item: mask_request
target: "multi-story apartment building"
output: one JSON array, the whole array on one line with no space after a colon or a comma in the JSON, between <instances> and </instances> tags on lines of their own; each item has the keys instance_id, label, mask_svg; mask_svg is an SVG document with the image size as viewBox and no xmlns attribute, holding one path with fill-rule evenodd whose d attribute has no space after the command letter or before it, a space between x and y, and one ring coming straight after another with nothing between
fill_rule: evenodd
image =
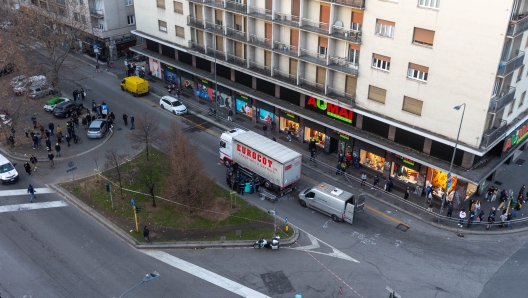
<instances>
[{"instance_id":1,"label":"multi-story apartment building","mask_svg":"<svg viewBox=\"0 0 528 298\"><path fill-rule=\"evenodd\" d=\"M395 0L146 0L135 3L138 30L132 32L145 40L142 44L131 49L148 57L152 74L160 79L173 81L207 100L217 100L218 105L236 110L238 121L273 123L282 131L289 130L301 140L315 139L324 153L351 152L358 156L363 167L400 183L419 186L432 185L435 195L442 195L446 186L447 176L463 110L465 111L453 169L453 182L449 193L456 189L461 198L483 189L487 181L492 180L498 167L515 159L528 140L528 105L525 101L528 81L524 65L528 25L528 0L479 1ZM216 69L218 94L214 94L214 75Z\"/></svg>"}]
</instances>

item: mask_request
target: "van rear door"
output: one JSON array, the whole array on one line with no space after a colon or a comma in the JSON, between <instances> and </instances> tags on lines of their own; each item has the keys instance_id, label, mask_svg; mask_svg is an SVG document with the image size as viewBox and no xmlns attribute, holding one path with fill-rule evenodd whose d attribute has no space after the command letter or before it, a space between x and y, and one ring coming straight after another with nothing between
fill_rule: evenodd
<instances>
[{"instance_id":1,"label":"van rear door","mask_svg":"<svg viewBox=\"0 0 528 298\"><path fill-rule=\"evenodd\" d=\"M351 224L353 223L354 211L354 205L347 202L344 217L344 221L349 223Z\"/></svg>"}]
</instances>

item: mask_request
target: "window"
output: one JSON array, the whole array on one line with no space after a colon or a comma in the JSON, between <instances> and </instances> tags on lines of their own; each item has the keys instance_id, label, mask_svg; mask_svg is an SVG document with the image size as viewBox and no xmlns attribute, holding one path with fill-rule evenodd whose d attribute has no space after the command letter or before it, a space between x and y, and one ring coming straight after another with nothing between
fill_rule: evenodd
<instances>
[{"instance_id":1,"label":"window","mask_svg":"<svg viewBox=\"0 0 528 298\"><path fill-rule=\"evenodd\" d=\"M185 38L185 34L184 27L176 26L175 25L176 36L178 37Z\"/></svg>"},{"instance_id":2,"label":"window","mask_svg":"<svg viewBox=\"0 0 528 298\"><path fill-rule=\"evenodd\" d=\"M134 15L131 15L127 16L127 21L128 25L134 25L135 23L135 17Z\"/></svg>"},{"instance_id":3,"label":"window","mask_svg":"<svg viewBox=\"0 0 528 298\"><path fill-rule=\"evenodd\" d=\"M377 19L375 34L377 35L389 37L393 37L394 36L395 24L394 22L387 21L379 19Z\"/></svg>"},{"instance_id":4,"label":"window","mask_svg":"<svg viewBox=\"0 0 528 298\"><path fill-rule=\"evenodd\" d=\"M322 58L326 57L327 52L327 48L322 46L319 46L318 51L319 57Z\"/></svg>"},{"instance_id":5,"label":"window","mask_svg":"<svg viewBox=\"0 0 528 298\"><path fill-rule=\"evenodd\" d=\"M167 23L163 21L159 20L158 19L159 30L165 32L167 32Z\"/></svg>"},{"instance_id":6,"label":"window","mask_svg":"<svg viewBox=\"0 0 528 298\"><path fill-rule=\"evenodd\" d=\"M157 0L157 6L158 8L162 8L165 9L165 0Z\"/></svg>"},{"instance_id":7,"label":"window","mask_svg":"<svg viewBox=\"0 0 528 298\"><path fill-rule=\"evenodd\" d=\"M133 0L125 0L125 5L128 6L133 5Z\"/></svg>"},{"instance_id":8,"label":"window","mask_svg":"<svg viewBox=\"0 0 528 298\"><path fill-rule=\"evenodd\" d=\"M357 49L349 49L349 51L347 61L352 63L357 64L359 61L359 52L361 52Z\"/></svg>"},{"instance_id":9,"label":"window","mask_svg":"<svg viewBox=\"0 0 528 298\"><path fill-rule=\"evenodd\" d=\"M319 35L318 42L318 54L320 58L325 58L327 54L328 44L328 38L320 36Z\"/></svg>"},{"instance_id":10,"label":"window","mask_svg":"<svg viewBox=\"0 0 528 298\"><path fill-rule=\"evenodd\" d=\"M78 12L74 12L74 19L75 21L79 21L79 13Z\"/></svg>"},{"instance_id":11,"label":"window","mask_svg":"<svg viewBox=\"0 0 528 298\"><path fill-rule=\"evenodd\" d=\"M413 39L413 43L415 43L429 46L433 46L433 44L435 32L430 30L423 29L415 27L414 30Z\"/></svg>"},{"instance_id":12,"label":"window","mask_svg":"<svg viewBox=\"0 0 528 298\"><path fill-rule=\"evenodd\" d=\"M178 1L173 1L174 8L174 12L178 13L183 14L183 3Z\"/></svg>"},{"instance_id":13,"label":"window","mask_svg":"<svg viewBox=\"0 0 528 298\"><path fill-rule=\"evenodd\" d=\"M418 3L418 5L422 7L435 8L439 8L440 0L419 0Z\"/></svg>"},{"instance_id":14,"label":"window","mask_svg":"<svg viewBox=\"0 0 528 298\"><path fill-rule=\"evenodd\" d=\"M409 63L408 74L408 78L410 78L422 81L427 81L428 75L428 71L429 71L428 67L427 67L412 63Z\"/></svg>"},{"instance_id":15,"label":"window","mask_svg":"<svg viewBox=\"0 0 528 298\"><path fill-rule=\"evenodd\" d=\"M369 85L369 88L368 99L384 104L386 99L386 90L381 88L376 87L371 85Z\"/></svg>"},{"instance_id":16,"label":"window","mask_svg":"<svg viewBox=\"0 0 528 298\"><path fill-rule=\"evenodd\" d=\"M513 100L509 105L509 110L508 115L511 115L513 113L515 102L515 100Z\"/></svg>"},{"instance_id":17,"label":"window","mask_svg":"<svg viewBox=\"0 0 528 298\"><path fill-rule=\"evenodd\" d=\"M418 100L410 97L404 96L403 106L402 110L421 116L422 111L423 101Z\"/></svg>"},{"instance_id":18,"label":"window","mask_svg":"<svg viewBox=\"0 0 528 298\"><path fill-rule=\"evenodd\" d=\"M518 82L522 79L522 75L524 70L524 65L522 65L519 69L516 82Z\"/></svg>"},{"instance_id":19,"label":"window","mask_svg":"<svg viewBox=\"0 0 528 298\"><path fill-rule=\"evenodd\" d=\"M519 107L521 107L523 105L526 93L526 91L522 93L520 98Z\"/></svg>"},{"instance_id":20,"label":"window","mask_svg":"<svg viewBox=\"0 0 528 298\"><path fill-rule=\"evenodd\" d=\"M363 19L363 12L352 12L352 18L351 29L354 30L360 31L362 27Z\"/></svg>"},{"instance_id":21,"label":"window","mask_svg":"<svg viewBox=\"0 0 528 298\"><path fill-rule=\"evenodd\" d=\"M373 54L372 65L373 68L389 71L390 69L390 57L383 56L378 54Z\"/></svg>"}]
</instances>

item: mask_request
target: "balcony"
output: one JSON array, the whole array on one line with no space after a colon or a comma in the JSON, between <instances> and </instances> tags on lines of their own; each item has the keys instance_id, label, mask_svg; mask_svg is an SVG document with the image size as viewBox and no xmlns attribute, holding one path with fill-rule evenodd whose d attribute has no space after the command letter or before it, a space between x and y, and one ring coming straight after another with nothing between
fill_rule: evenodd
<instances>
[{"instance_id":1,"label":"balcony","mask_svg":"<svg viewBox=\"0 0 528 298\"><path fill-rule=\"evenodd\" d=\"M202 29L204 29L204 24L202 19L198 19L194 17L188 16L187 17L187 25L191 27Z\"/></svg>"},{"instance_id":2,"label":"balcony","mask_svg":"<svg viewBox=\"0 0 528 298\"><path fill-rule=\"evenodd\" d=\"M316 82L305 79L307 78L299 77L299 85L307 90L318 93L324 95L325 93L325 88L323 84L320 84Z\"/></svg>"},{"instance_id":3,"label":"balcony","mask_svg":"<svg viewBox=\"0 0 528 298\"><path fill-rule=\"evenodd\" d=\"M302 48L301 47L300 58L323 66L327 66L327 60L326 55L322 55L316 52L312 52Z\"/></svg>"},{"instance_id":4,"label":"balcony","mask_svg":"<svg viewBox=\"0 0 528 298\"><path fill-rule=\"evenodd\" d=\"M361 44L361 38L362 32L358 30L348 29L346 28L333 25L332 36L349 41L354 43Z\"/></svg>"},{"instance_id":5,"label":"balcony","mask_svg":"<svg viewBox=\"0 0 528 298\"><path fill-rule=\"evenodd\" d=\"M102 9L98 10L92 8L91 10L90 8L90 15L95 18L102 19L100 18L104 18L104 11Z\"/></svg>"},{"instance_id":6,"label":"balcony","mask_svg":"<svg viewBox=\"0 0 528 298\"><path fill-rule=\"evenodd\" d=\"M528 14L522 14L524 15L519 15L515 16L511 22L507 32L507 36L511 38L513 38L523 33L527 30L528 30Z\"/></svg>"},{"instance_id":7,"label":"balcony","mask_svg":"<svg viewBox=\"0 0 528 298\"><path fill-rule=\"evenodd\" d=\"M516 88L512 87L508 87L510 88L503 88L507 91L503 91L498 95L497 95L491 99L488 112L493 114L497 113L501 110L507 105L514 100L514 97Z\"/></svg>"},{"instance_id":8,"label":"balcony","mask_svg":"<svg viewBox=\"0 0 528 298\"><path fill-rule=\"evenodd\" d=\"M275 12L275 22L283 24L288 26L295 27L299 27L300 23L300 19L299 16L284 14L280 12Z\"/></svg>"},{"instance_id":9,"label":"balcony","mask_svg":"<svg viewBox=\"0 0 528 298\"><path fill-rule=\"evenodd\" d=\"M282 54L288 55L294 57L298 57L298 47L289 45L287 45L284 43L277 41L275 41L274 44L273 50Z\"/></svg>"},{"instance_id":10,"label":"balcony","mask_svg":"<svg viewBox=\"0 0 528 298\"><path fill-rule=\"evenodd\" d=\"M295 75L283 72L278 69L274 69L274 72L273 77L274 77L282 81L284 81L294 85L297 85L297 76Z\"/></svg>"},{"instance_id":11,"label":"balcony","mask_svg":"<svg viewBox=\"0 0 528 298\"><path fill-rule=\"evenodd\" d=\"M240 13L246 14L247 12L247 4L243 4L232 1L230 1L226 0L226 4L225 9L228 10Z\"/></svg>"},{"instance_id":12,"label":"balcony","mask_svg":"<svg viewBox=\"0 0 528 298\"><path fill-rule=\"evenodd\" d=\"M215 49L211 47L207 47L207 50L206 55L210 56L211 57L215 58L218 60L223 60L225 61L226 56L225 52L217 50L213 50Z\"/></svg>"},{"instance_id":13,"label":"balcony","mask_svg":"<svg viewBox=\"0 0 528 298\"><path fill-rule=\"evenodd\" d=\"M224 35L225 35L225 26L224 26L206 21L205 24L205 31L208 32L213 32L217 34Z\"/></svg>"},{"instance_id":14,"label":"balcony","mask_svg":"<svg viewBox=\"0 0 528 298\"><path fill-rule=\"evenodd\" d=\"M260 37L254 34L250 34L249 37L249 43L254 45L260 47L268 49L272 49L272 40L267 38Z\"/></svg>"},{"instance_id":15,"label":"balcony","mask_svg":"<svg viewBox=\"0 0 528 298\"><path fill-rule=\"evenodd\" d=\"M327 34L329 34L329 24L327 23L320 22L309 19L303 18L302 21L302 28L311 31L318 33Z\"/></svg>"},{"instance_id":16,"label":"balcony","mask_svg":"<svg viewBox=\"0 0 528 298\"><path fill-rule=\"evenodd\" d=\"M496 127L492 128L484 132L481 143L480 148L485 149L492 145L495 141L504 136L507 130L507 122L503 119L498 127Z\"/></svg>"},{"instance_id":17,"label":"balcony","mask_svg":"<svg viewBox=\"0 0 528 298\"><path fill-rule=\"evenodd\" d=\"M505 62L503 61L500 62L499 67L497 72L497 76L502 77L504 77L511 73L523 65L524 57L525 53L522 51L518 51L518 55Z\"/></svg>"},{"instance_id":18,"label":"balcony","mask_svg":"<svg viewBox=\"0 0 528 298\"><path fill-rule=\"evenodd\" d=\"M352 7L362 9L366 8L365 7L365 0L332 0L334 3Z\"/></svg>"},{"instance_id":19,"label":"balcony","mask_svg":"<svg viewBox=\"0 0 528 298\"><path fill-rule=\"evenodd\" d=\"M334 56L330 56L330 63L328 66L329 68L350 74L354 76L358 76L358 64L356 63L350 62L345 58Z\"/></svg>"},{"instance_id":20,"label":"balcony","mask_svg":"<svg viewBox=\"0 0 528 298\"><path fill-rule=\"evenodd\" d=\"M243 58L238 57L230 54L227 54L227 60L229 63L237 65L243 67L247 67L247 60Z\"/></svg>"},{"instance_id":21,"label":"balcony","mask_svg":"<svg viewBox=\"0 0 528 298\"><path fill-rule=\"evenodd\" d=\"M272 20L272 11L267 9L254 7L255 6L249 6L249 15L252 17L267 20Z\"/></svg>"},{"instance_id":22,"label":"balcony","mask_svg":"<svg viewBox=\"0 0 528 298\"><path fill-rule=\"evenodd\" d=\"M251 61L249 62L250 66L249 69L267 76L271 76L271 71L270 67L263 65L257 63L253 61Z\"/></svg>"},{"instance_id":23,"label":"balcony","mask_svg":"<svg viewBox=\"0 0 528 298\"><path fill-rule=\"evenodd\" d=\"M244 42L247 42L247 37L246 32L240 31L237 30L233 28L227 27L227 35L229 38Z\"/></svg>"},{"instance_id":24,"label":"balcony","mask_svg":"<svg viewBox=\"0 0 528 298\"><path fill-rule=\"evenodd\" d=\"M208 5L220 8L224 8L224 1L222 0L204 0L203 3Z\"/></svg>"},{"instance_id":25,"label":"balcony","mask_svg":"<svg viewBox=\"0 0 528 298\"><path fill-rule=\"evenodd\" d=\"M189 49L191 49L193 51L198 52L204 54L205 54L205 48L204 46L197 43L193 41L189 41L188 44Z\"/></svg>"},{"instance_id":26,"label":"balcony","mask_svg":"<svg viewBox=\"0 0 528 298\"><path fill-rule=\"evenodd\" d=\"M92 30L93 34L98 37L101 38L103 38L103 32L106 31L102 28L98 27L93 27Z\"/></svg>"},{"instance_id":27,"label":"balcony","mask_svg":"<svg viewBox=\"0 0 528 298\"><path fill-rule=\"evenodd\" d=\"M340 104L347 105L351 107L355 107L355 94L349 94L343 91L340 91L329 86L328 87L328 94L327 96L335 100Z\"/></svg>"}]
</instances>

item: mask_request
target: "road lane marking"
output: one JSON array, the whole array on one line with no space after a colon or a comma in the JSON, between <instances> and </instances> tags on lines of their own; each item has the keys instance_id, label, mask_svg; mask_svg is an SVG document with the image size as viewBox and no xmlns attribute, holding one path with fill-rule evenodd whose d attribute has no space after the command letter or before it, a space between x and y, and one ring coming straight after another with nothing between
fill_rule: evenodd
<instances>
[{"instance_id":1,"label":"road lane marking","mask_svg":"<svg viewBox=\"0 0 528 298\"><path fill-rule=\"evenodd\" d=\"M29 195L27 189L16 189L14 190L8 190L0 191L0 197L7 196L14 196L25 195ZM49 188L35 188L35 193L38 194L55 193L55 191L53 189Z\"/></svg>"},{"instance_id":2,"label":"road lane marking","mask_svg":"<svg viewBox=\"0 0 528 298\"><path fill-rule=\"evenodd\" d=\"M405 226L408 228L410 228L411 227L407 224L395 218L385 214L384 213L369 206L365 205L365 208L379 215L380 215L385 218L398 224L400 224Z\"/></svg>"},{"instance_id":3,"label":"road lane marking","mask_svg":"<svg viewBox=\"0 0 528 298\"><path fill-rule=\"evenodd\" d=\"M319 183L318 181L305 175L306 174L301 174L302 177L304 177L302 178L311 182L315 185L318 185Z\"/></svg>"},{"instance_id":4,"label":"road lane marking","mask_svg":"<svg viewBox=\"0 0 528 298\"><path fill-rule=\"evenodd\" d=\"M312 235L304 231L297 227L300 230L307 234L311 242L311 245L303 246L297 243L298 247L281 247L285 249L297 250L324 255L332 257L340 258L346 260L358 263L360 262L342 252L333 247ZM320 242L324 244L332 249L332 253L325 253L312 250L314 249L321 248L318 242Z\"/></svg>"},{"instance_id":5,"label":"road lane marking","mask_svg":"<svg viewBox=\"0 0 528 298\"><path fill-rule=\"evenodd\" d=\"M65 207L69 205L64 201L52 201L50 202L33 203L21 204L16 204L12 205L0 206L0 213L9 212L20 211L29 210L46 209L50 208Z\"/></svg>"},{"instance_id":6,"label":"road lane marking","mask_svg":"<svg viewBox=\"0 0 528 298\"><path fill-rule=\"evenodd\" d=\"M153 250L140 250L144 253L160 261L206 281L225 289L238 295L244 297L268 298L270 297L226 278L203 268L161 251Z\"/></svg>"}]
</instances>

